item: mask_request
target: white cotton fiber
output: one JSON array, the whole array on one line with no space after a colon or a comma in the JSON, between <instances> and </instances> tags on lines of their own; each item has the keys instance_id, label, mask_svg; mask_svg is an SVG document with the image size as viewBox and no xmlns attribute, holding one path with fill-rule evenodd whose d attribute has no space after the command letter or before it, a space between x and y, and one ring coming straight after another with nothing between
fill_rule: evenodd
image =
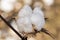
<instances>
[{"instance_id":1,"label":"white cotton fiber","mask_svg":"<svg viewBox=\"0 0 60 40\"><path fill-rule=\"evenodd\" d=\"M32 10L30 6L28 5L24 5L24 6L19 12L18 16L21 17L30 16L32 14Z\"/></svg>"},{"instance_id":2,"label":"white cotton fiber","mask_svg":"<svg viewBox=\"0 0 60 40\"><path fill-rule=\"evenodd\" d=\"M34 8L33 13L31 17L32 24L35 25L35 29L39 31L41 30L41 27L42 29L45 23L44 16L44 15L41 9L37 8Z\"/></svg>"}]
</instances>

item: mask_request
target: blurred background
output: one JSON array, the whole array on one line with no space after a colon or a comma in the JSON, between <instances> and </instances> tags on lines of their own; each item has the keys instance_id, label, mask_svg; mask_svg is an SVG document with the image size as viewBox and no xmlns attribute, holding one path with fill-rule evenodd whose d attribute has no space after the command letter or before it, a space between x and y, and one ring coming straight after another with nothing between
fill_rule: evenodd
<instances>
[{"instance_id":1,"label":"blurred background","mask_svg":"<svg viewBox=\"0 0 60 40\"><path fill-rule=\"evenodd\" d=\"M33 0L33 2L31 2L31 5L30 5L32 8L35 8L33 7L34 2L36 2L39 1L45 16L45 18L48 18L46 19L46 22L44 26L45 29L47 29L48 31L51 32L52 34L54 34L55 39L51 38L50 36L42 32L36 34L36 36L34 36L35 40L60 40L60 0L54 0L53 4L51 6L46 5L44 2L45 0L42 1L42 0ZM9 39L9 40L20 40L20 38L3 21L2 19L0 19L0 40L8 40ZM16 17L12 15L12 14L14 14L14 12L16 12L16 15L18 11L21 9L25 3L23 1L26 1L24 0L22 1L22 0L18 0L18 3L17 3L18 5L16 5L15 9L12 12L9 12L9 13L12 13L12 14L4 14L4 12L1 12L1 10L0 10L0 14L3 14L6 20L9 20L11 17ZM8 39L5 39L5 38L8 38ZM10 39L8 37L10 37ZM17 7L17 6L19 6ZM1 0L0 0L1 1ZM28 0L27 1L28 1ZM51 1L51 0L50 0Z\"/></svg>"}]
</instances>

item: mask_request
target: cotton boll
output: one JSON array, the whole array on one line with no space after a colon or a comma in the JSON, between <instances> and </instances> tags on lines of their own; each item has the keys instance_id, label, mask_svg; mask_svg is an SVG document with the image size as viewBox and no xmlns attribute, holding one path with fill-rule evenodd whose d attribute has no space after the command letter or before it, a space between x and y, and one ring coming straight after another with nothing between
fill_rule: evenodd
<instances>
[{"instance_id":1,"label":"cotton boll","mask_svg":"<svg viewBox=\"0 0 60 40\"><path fill-rule=\"evenodd\" d=\"M32 14L32 10L30 6L28 5L24 5L24 7L19 11L18 16L21 17L30 16Z\"/></svg>"},{"instance_id":2,"label":"cotton boll","mask_svg":"<svg viewBox=\"0 0 60 40\"><path fill-rule=\"evenodd\" d=\"M32 25L31 22L30 17L32 14L32 10L30 6L28 5L24 5L24 7L19 11L18 16L17 23L19 27L19 31L22 32L29 33L33 31L32 29Z\"/></svg>"},{"instance_id":3,"label":"cotton boll","mask_svg":"<svg viewBox=\"0 0 60 40\"><path fill-rule=\"evenodd\" d=\"M33 13L31 17L32 24L35 25L35 29L39 31L41 30L41 27L42 29L45 23L44 17L43 14L44 15L41 9L36 9L36 7L33 11ZM43 15L41 15L41 14L42 14Z\"/></svg>"},{"instance_id":4,"label":"cotton boll","mask_svg":"<svg viewBox=\"0 0 60 40\"><path fill-rule=\"evenodd\" d=\"M33 30L32 26L31 21L29 18L25 18L25 22L24 22L26 27L24 27L24 31L30 33L28 32L33 32L32 28Z\"/></svg>"},{"instance_id":5,"label":"cotton boll","mask_svg":"<svg viewBox=\"0 0 60 40\"><path fill-rule=\"evenodd\" d=\"M9 12L13 10L14 9L13 5L6 2L1 1L1 5L0 6L1 6L1 10L5 12Z\"/></svg>"},{"instance_id":6,"label":"cotton boll","mask_svg":"<svg viewBox=\"0 0 60 40\"><path fill-rule=\"evenodd\" d=\"M51 6L54 2L54 0L43 0L44 4L47 6Z\"/></svg>"},{"instance_id":7,"label":"cotton boll","mask_svg":"<svg viewBox=\"0 0 60 40\"><path fill-rule=\"evenodd\" d=\"M23 0L23 3L26 4L31 5L32 4L32 0Z\"/></svg>"},{"instance_id":8,"label":"cotton boll","mask_svg":"<svg viewBox=\"0 0 60 40\"><path fill-rule=\"evenodd\" d=\"M22 18L19 18L17 21L18 26L19 30L19 31L23 33L23 32L28 33L32 32L33 31L31 21L29 18L30 17L26 17Z\"/></svg>"},{"instance_id":9,"label":"cotton boll","mask_svg":"<svg viewBox=\"0 0 60 40\"><path fill-rule=\"evenodd\" d=\"M43 11L41 10L43 6L42 2L38 1L33 4L34 9L34 13L38 13L42 16L44 16Z\"/></svg>"}]
</instances>

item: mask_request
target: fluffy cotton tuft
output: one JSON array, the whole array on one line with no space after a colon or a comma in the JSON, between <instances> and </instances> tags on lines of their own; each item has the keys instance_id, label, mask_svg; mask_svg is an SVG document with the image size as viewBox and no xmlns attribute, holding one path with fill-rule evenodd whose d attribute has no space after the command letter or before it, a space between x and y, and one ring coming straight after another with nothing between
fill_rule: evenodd
<instances>
[{"instance_id":1,"label":"fluffy cotton tuft","mask_svg":"<svg viewBox=\"0 0 60 40\"><path fill-rule=\"evenodd\" d=\"M32 14L32 10L29 5L25 5L20 11L18 15L17 23L19 27L18 27L20 32L23 32L28 33L32 32L33 28L32 30L32 26L30 17Z\"/></svg>"},{"instance_id":2,"label":"fluffy cotton tuft","mask_svg":"<svg viewBox=\"0 0 60 40\"><path fill-rule=\"evenodd\" d=\"M40 16L44 17L44 14L40 7L35 7L33 11L34 14L40 14Z\"/></svg>"},{"instance_id":3,"label":"fluffy cotton tuft","mask_svg":"<svg viewBox=\"0 0 60 40\"><path fill-rule=\"evenodd\" d=\"M32 24L35 25L35 29L39 31L41 30L41 27L42 29L45 23L44 16L44 15L41 9L37 8L34 8L33 13L31 17Z\"/></svg>"},{"instance_id":4,"label":"fluffy cotton tuft","mask_svg":"<svg viewBox=\"0 0 60 40\"><path fill-rule=\"evenodd\" d=\"M19 12L18 16L21 17L30 16L32 14L32 10L30 6L28 5L24 5L24 6Z\"/></svg>"},{"instance_id":5,"label":"fluffy cotton tuft","mask_svg":"<svg viewBox=\"0 0 60 40\"><path fill-rule=\"evenodd\" d=\"M18 27L20 32L22 32L29 33L33 31L31 21L29 18L30 17L23 17L25 18L21 18L17 20Z\"/></svg>"}]
</instances>

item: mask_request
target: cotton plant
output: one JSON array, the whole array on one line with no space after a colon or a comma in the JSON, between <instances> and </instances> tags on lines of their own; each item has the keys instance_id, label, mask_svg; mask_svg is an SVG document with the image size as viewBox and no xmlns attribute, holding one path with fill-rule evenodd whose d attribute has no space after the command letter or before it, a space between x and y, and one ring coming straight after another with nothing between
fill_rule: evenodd
<instances>
[{"instance_id":1,"label":"cotton plant","mask_svg":"<svg viewBox=\"0 0 60 40\"><path fill-rule=\"evenodd\" d=\"M34 31L34 29L37 29L35 30L40 31L43 27L45 23L43 11L42 12L41 8L36 6L32 12L32 10L30 6L28 5L24 5L24 7L19 11L18 15L18 19L16 20L17 26L18 24L19 31L23 33L23 32L28 33L30 33ZM33 23L34 27L32 25Z\"/></svg>"},{"instance_id":2,"label":"cotton plant","mask_svg":"<svg viewBox=\"0 0 60 40\"><path fill-rule=\"evenodd\" d=\"M34 32L34 29L38 31L40 31L44 26L45 22L44 18L44 14L40 7L37 7L37 6L32 10L30 6L28 5L24 5L24 7L19 11L18 15L18 19L16 19L16 24L17 22L19 32L23 34L27 33L31 33ZM28 40L35 40L33 37L32 38L28 38ZM33 23L34 27L32 25Z\"/></svg>"}]
</instances>

